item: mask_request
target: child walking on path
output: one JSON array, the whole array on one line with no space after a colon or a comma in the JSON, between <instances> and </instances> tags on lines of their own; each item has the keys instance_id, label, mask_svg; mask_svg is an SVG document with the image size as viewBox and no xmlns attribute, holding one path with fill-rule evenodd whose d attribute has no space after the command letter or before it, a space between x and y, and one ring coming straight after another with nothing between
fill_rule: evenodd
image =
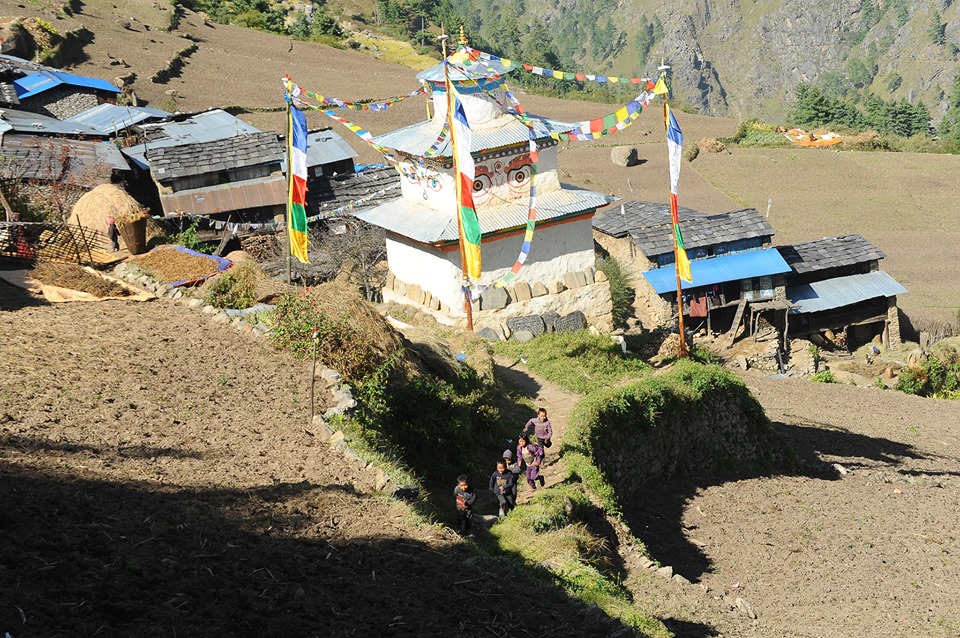
<instances>
[{"instance_id":1,"label":"child walking on path","mask_svg":"<svg viewBox=\"0 0 960 638\"><path fill-rule=\"evenodd\" d=\"M458 520L458 530L461 535L468 536L472 534L473 505L476 500L476 495L474 490L470 485L466 475L461 475L457 478L458 483L454 490Z\"/></svg>"},{"instance_id":2,"label":"child walking on path","mask_svg":"<svg viewBox=\"0 0 960 638\"><path fill-rule=\"evenodd\" d=\"M517 449L517 455L519 459L522 459L525 466L526 479L528 484L532 490L536 491L536 481L539 480L542 487L544 484L544 479L540 474L540 470L543 457L543 449L538 445L530 443L528 435L524 434L519 437L519 443Z\"/></svg>"},{"instance_id":3,"label":"child walking on path","mask_svg":"<svg viewBox=\"0 0 960 638\"><path fill-rule=\"evenodd\" d=\"M543 448L549 448L552 444L551 440L553 435L553 431L552 426L547 416L547 410L542 407L538 409L536 417L529 420L525 425L523 430L523 434L533 434L537 439L538 444Z\"/></svg>"},{"instance_id":4,"label":"child walking on path","mask_svg":"<svg viewBox=\"0 0 960 638\"><path fill-rule=\"evenodd\" d=\"M499 516L502 517L515 507L515 497L516 479L514 474L508 469L505 461L502 458L497 464L497 469L492 474L490 478L489 485L490 490L497 498L499 502Z\"/></svg>"}]
</instances>

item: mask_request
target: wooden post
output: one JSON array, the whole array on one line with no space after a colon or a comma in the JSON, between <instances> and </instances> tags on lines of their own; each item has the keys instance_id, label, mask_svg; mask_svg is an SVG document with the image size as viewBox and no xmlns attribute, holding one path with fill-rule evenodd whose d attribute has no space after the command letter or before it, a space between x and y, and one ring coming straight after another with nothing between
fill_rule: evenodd
<instances>
[{"instance_id":1,"label":"wooden post","mask_svg":"<svg viewBox=\"0 0 960 638\"><path fill-rule=\"evenodd\" d=\"M288 152L287 163L288 200L286 205L284 218L285 250L287 281L288 285L292 283L291 252L290 218L293 187L293 168L292 164L293 154L293 145L292 138L293 134L292 113L293 104L290 100L288 103L287 140L287 148Z\"/></svg>"},{"instance_id":2,"label":"wooden post","mask_svg":"<svg viewBox=\"0 0 960 638\"><path fill-rule=\"evenodd\" d=\"M447 109L447 120L450 133L453 162L454 181L456 185L456 214L458 227L459 249L461 260L461 272L464 285L464 305L467 321L467 329L472 332L474 328L473 324L472 307L470 300L469 289L466 285L467 279L467 265L464 247L462 223L459 208L462 195L458 171L459 167L456 157L456 150L452 143L455 137L454 131L452 86L449 77L449 66L447 60L447 41L448 37L443 31L444 27L441 25L442 32L440 36L444 61L444 69Z\"/></svg>"},{"instance_id":3,"label":"wooden post","mask_svg":"<svg viewBox=\"0 0 960 638\"><path fill-rule=\"evenodd\" d=\"M680 339L679 354L680 359L688 356L685 338L685 332L683 314L682 285L679 270L679 247L677 243L675 228L671 228L674 235L674 260L676 277L678 313L678 326ZM668 123L666 94L662 95L663 105L663 115L666 130Z\"/></svg>"}]
</instances>

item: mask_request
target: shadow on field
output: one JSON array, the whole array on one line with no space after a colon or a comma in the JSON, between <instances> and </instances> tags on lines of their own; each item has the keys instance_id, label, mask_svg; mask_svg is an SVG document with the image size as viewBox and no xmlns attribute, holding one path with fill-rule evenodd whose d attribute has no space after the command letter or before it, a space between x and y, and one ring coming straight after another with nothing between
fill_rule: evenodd
<instances>
[{"instance_id":1,"label":"shadow on field","mask_svg":"<svg viewBox=\"0 0 960 638\"><path fill-rule=\"evenodd\" d=\"M838 428L774 422L773 426L795 454L795 462L778 472L739 470L711 476L678 478L647 482L623 507L625 518L633 533L645 543L652 559L664 565L673 566L675 571L695 583L712 568L711 561L691 538L696 538L696 527L684 527L683 517L689 503L701 490L729 482L773 476L801 476L818 480L837 480L841 475L832 463L824 461L823 457L839 457L844 467L854 469L865 466L858 459L880 463L895 467L906 458L914 459L923 458L912 446L882 438L869 437Z\"/></svg>"},{"instance_id":2,"label":"shadow on field","mask_svg":"<svg viewBox=\"0 0 960 638\"><path fill-rule=\"evenodd\" d=\"M14 311L30 307L45 306L50 304L41 296L32 294L25 290L8 283L0 279L0 311Z\"/></svg>"},{"instance_id":3,"label":"shadow on field","mask_svg":"<svg viewBox=\"0 0 960 638\"><path fill-rule=\"evenodd\" d=\"M25 454L21 460L0 462L0 572L4 584L0 592L0 634L58 636L372 636L607 636L619 626L611 619L567 597L561 590L533 584L504 561L479 562L480 569L462 563L470 555L462 544L427 545L394 532L387 520L354 518L370 499L356 493L351 485L286 483L243 490L186 488L147 482L109 482L52 468L40 471L31 466L43 460ZM6 447L3 455L9 460L17 453Z\"/></svg>"}]
</instances>

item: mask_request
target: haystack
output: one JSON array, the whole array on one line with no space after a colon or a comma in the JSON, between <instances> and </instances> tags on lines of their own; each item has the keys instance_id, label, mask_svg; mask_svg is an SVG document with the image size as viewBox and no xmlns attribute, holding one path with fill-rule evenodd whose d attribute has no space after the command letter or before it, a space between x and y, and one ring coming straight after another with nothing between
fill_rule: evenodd
<instances>
[{"instance_id":1,"label":"haystack","mask_svg":"<svg viewBox=\"0 0 960 638\"><path fill-rule=\"evenodd\" d=\"M108 228L106 220L109 216L114 218L131 213L135 213L143 208L137 201L118 186L111 184L101 184L82 196L74 206L68 220L69 224L82 226L86 229L94 230L98 233L96 243L99 248L108 248L107 232Z\"/></svg>"}]
</instances>

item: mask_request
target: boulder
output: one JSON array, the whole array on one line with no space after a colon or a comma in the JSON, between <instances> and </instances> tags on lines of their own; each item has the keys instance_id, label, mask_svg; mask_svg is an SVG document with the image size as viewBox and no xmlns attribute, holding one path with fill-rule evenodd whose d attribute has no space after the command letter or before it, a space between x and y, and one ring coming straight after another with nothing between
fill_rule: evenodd
<instances>
[{"instance_id":1,"label":"boulder","mask_svg":"<svg viewBox=\"0 0 960 638\"><path fill-rule=\"evenodd\" d=\"M567 288L563 282L557 281L552 281L548 286L548 294L558 294L565 291Z\"/></svg>"},{"instance_id":2,"label":"boulder","mask_svg":"<svg viewBox=\"0 0 960 638\"><path fill-rule=\"evenodd\" d=\"M584 285L585 285L585 279L581 273L577 272L568 272L563 275L563 283L566 289L575 289Z\"/></svg>"},{"instance_id":3,"label":"boulder","mask_svg":"<svg viewBox=\"0 0 960 638\"><path fill-rule=\"evenodd\" d=\"M555 331L555 323L560 317L559 313L553 311L549 311L541 315L541 317L544 322L546 329L548 333Z\"/></svg>"},{"instance_id":4,"label":"boulder","mask_svg":"<svg viewBox=\"0 0 960 638\"><path fill-rule=\"evenodd\" d=\"M637 148L630 146L616 146L611 151L611 162L617 166L631 167L640 164L640 162Z\"/></svg>"},{"instance_id":5,"label":"boulder","mask_svg":"<svg viewBox=\"0 0 960 638\"><path fill-rule=\"evenodd\" d=\"M528 331L535 337L542 335L547 330L543 319L539 316L534 315L532 316L513 317L507 319L506 324L516 339L517 337L516 333L523 331Z\"/></svg>"},{"instance_id":6,"label":"boulder","mask_svg":"<svg viewBox=\"0 0 960 638\"><path fill-rule=\"evenodd\" d=\"M517 301L526 301L532 298L532 293L531 286L525 282L519 282L512 288L512 296Z\"/></svg>"},{"instance_id":7,"label":"boulder","mask_svg":"<svg viewBox=\"0 0 960 638\"><path fill-rule=\"evenodd\" d=\"M555 332L573 332L586 329L587 325L586 318L583 312L579 311L574 311L565 316L558 319L554 322Z\"/></svg>"},{"instance_id":8,"label":"boulder","mask_svg":"<svg viewBox=\"0 0 960 638\"><path fill-rule=\"evenodd\" d=\"M548 293L547 287L544 284L537 282L532 285L531 290L532 297L539 297L547 295Z\"/></svg>"},{"instance_id":9,"label":"boulder","mask_svg":"<svg viewBox=\"0 0 960 638\"><path fill-rule=\"evenodd\" d=\"M535 335L529 331L525 330L521 330L513 332L512 337L513 340L523 343L529 342L535 338Z\"/></svg>"},{"instance_id":10,"label":"boulder","mask_svg":"<svg viewBox=\"0 0 960 638\"><path fill-rule=\"evenodd\" d=\"M493 329L489 327L484 327L475 333L477 336L481 338L490 340L499 341L501 336Z\"/></svg>"},{"instance_id":11,"label":"boulder","mask_svg":"<svg viewBox=\"0 0 960 638\"><path fill-rule=\"evenodd\" d=\"M498 287L489 287L480 295L481 305L481 309L486 310L496 310L505 308L509 302L509 297L507 292L504 288Z\"/></svg>"}]
</instances>

